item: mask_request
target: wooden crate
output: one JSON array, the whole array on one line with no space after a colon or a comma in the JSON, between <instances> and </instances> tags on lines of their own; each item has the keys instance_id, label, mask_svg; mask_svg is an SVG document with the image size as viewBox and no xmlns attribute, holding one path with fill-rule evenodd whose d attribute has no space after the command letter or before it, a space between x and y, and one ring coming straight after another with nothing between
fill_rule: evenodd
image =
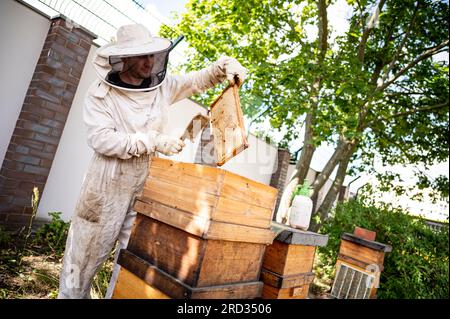
<instances>
[{"instance_id":1,"label":"wooden crate","mask_svg":"<svg viewBox=\"0 0 450 319\"><path fill-rule=\"evenodd\" d=\"M302 299L307 298L310 285L314 279L314 275L312 269L317 246L326 246L329 237L306 231L299 230L278 223L272 222L272 230L277 233L277 236L272 244L268 246L265 253L261 275L261 279L264 283L262 298L269 299Z\"/></svg>"},{"instance_id":2,"label":"wooden crate","mask_svg":"<svg viewBox=\"0 0 450 319\"><path fill-rule=\"evenodd\" d=\"M128 256L135 256L164 274L182 284L192 294L196 296L202 291L216 291L213 295L228 296L239 296L251 298L256 295L257 287L263 288L259 280L262 262L266 246L272 243L275 235L270 227L277 196L277 189L221 169L157 158L151 158L149 172L142 194L135 201L134 210L138 213L127 248ZM177 298L181 295L170 289L182 289L171 285L162 285L148 280L130 269L128 264L123 266L152 287L169 296ZM227 287L228 295L218 288L223 286ZM207 287L216 287L211 290Z\"/></svg>"},{"instance_id":3,"label":"wooden crate","mask_svg":"<svg viewBox=\"0 0 450 319\"><path fill-rule=\"evenodd\" d=\"M262 299L303 299L307 298L310 284L314 281L314 273L311 272L294 275L284 276L272 272L266 269L262 269L261 278L264 283L262 295Z\"/></svg>"},{"instance_id":4,"label":"wooden crate","mask_svg":"<svg viewBox=\"0 0 450 319\"><path fill-rule=\"evenodd\" d=\"M133 253L127 250L122 250L120 254L118 262L122 267L118 277L113 295L114 299L165 299L169 298L182 299L250 299L261 297L263 283L259 281L202 287L191 287L180 280L163 271L157 267L133 254Z\"/></svg>"},{"instance_id":5,"label":"wooden crate","mask_svg":"<svg viewBox=\"0 0 450 319\"><path fill-rule=\"evenodd\" d=\"M270 243L273 239L267 237L272 218L277 196L277 189L230 172L220 169L197 164L185 163L153 157L149 165L149 175L146 180L142 195L138 197L134 207L136 211L196 235L206 238L253 242L263 242Z\"/></svg>"},{"instance_id":6,"label":"wooden crate","mask_svg":"<svg viewBox=\"0 0 450 319\"><path fill-rule=\"evenodd\" d=\"M355 234L345 233L341 236L341 244L336 264L336 274L337 275L344 265L346 269L351 269L367 276L373 277L372 285L368 289L369 292L365 294L363 298L376 298L377 289L383 267L385 254L392 250L391 246L371 240L366 238L370 238L364 235L369 233L371 239L375 238L375 233L371 234L366 230L358 228L355 229ZM335 288L335 284L343 284L334 282L332 292L336 298L359 298L356 293L351 291L350 287L344 297L341 297L339 293L335 293L340 289ZM335 280L339 277L336 275Z\"/></svg>"},{"instance_id":7,"label":"wooden crate","mask_svg":"<svg viewBox=\"0 0 450 319\"><path fill-rule=\"evenodd\" d=\"M259 280L260 271L266 245L262 243L240 242L224 240L209 240L189 233L144 215L138 214L127 249L134 254L192 287L204 287L232 283L255 281Z\"/></svg>"}]
</instances>

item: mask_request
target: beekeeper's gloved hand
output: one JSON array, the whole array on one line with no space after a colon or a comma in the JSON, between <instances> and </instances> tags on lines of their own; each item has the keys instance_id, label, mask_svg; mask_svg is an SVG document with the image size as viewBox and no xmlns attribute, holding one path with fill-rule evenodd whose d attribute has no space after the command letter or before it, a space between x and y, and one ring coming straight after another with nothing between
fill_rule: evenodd
<instances>
[{"instance_id":1,"label":"beekeeper's gloved hand","mask_svg":"<svg viewBox=\"0 0 450 319\"><path fill-rule=\"evenodd\" d=\"M155 150L163 154L168 156L179 153L185 145L185 143L181 140L179 138L175 138L164 134L158 134L155 138Z\"/></svg>"},{"instance_id":2,"label":"beekeeper's gloved hand","mask_svg":"<svg viewBox=\"0 0 450 319\"><path fill-rule=\"evenodd\" d=\"M219 64L225 73L227 78L231 85L235 85L235 77L237 77L238 83L236 84L240 85L244 82L247 76L247 69L242 66L236 59L229 57L224 56L226 57L222 57L218 60Z\"/></svg>"}]
</instances>

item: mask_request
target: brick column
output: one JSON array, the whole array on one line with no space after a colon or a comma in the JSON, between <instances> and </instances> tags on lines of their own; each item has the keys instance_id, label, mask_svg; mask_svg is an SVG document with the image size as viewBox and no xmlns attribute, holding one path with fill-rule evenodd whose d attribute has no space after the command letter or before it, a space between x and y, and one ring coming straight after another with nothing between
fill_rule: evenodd
<instances>
[{"instance_id":1,"label":"brick column","mask_svg":"<svg viewBox=\"0 0 450 319\"><path fill-rule=\"evenodd\" d=\"M53 20L30 84L6 154L0 172L0 224L4 224L9 229L17 229L28 224L32 213L31 202L32 189L35 185L42 194L71 105L89 52L94 35L81 28L67 28L64 19L59 17Z\"/></svg>"},{"instance_id":2,"label":"brick column","mask_svg":"<svg viewBox=\"0 0 450 319\"><path fill-rule=\"evenodd\" d=\"M278 189L278 194L277 201L275 209L275 213L277 210L284 190L284 186L287 178L287 173L289 165L291 158L289 151L285 149L278 149L277 165L277 169L272 175L270 183L270 186L274 187ZM274 214L274 219L276 218L276 214Z\"/></svg>"}]
</instances>

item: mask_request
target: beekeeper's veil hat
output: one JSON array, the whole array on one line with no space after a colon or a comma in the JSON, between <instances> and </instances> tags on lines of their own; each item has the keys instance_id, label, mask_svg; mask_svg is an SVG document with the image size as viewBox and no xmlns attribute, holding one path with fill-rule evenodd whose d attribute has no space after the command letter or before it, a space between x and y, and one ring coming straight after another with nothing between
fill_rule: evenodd
<instances>
[{"instance_id":1,"label":"beekeeper's veil hat","mask_svg":"<svg viewBox=\"0 0 450 319\"><path fill-rule=\"evenodd\" d=\"M153 37L148 29L144 26L140 24L134 24L130 25L125 25L119 28L117 32L117 39L114 43L110 43L99 48L96 53L93 63L99 77L110 85L124 90L135 91L145 91L152 90L160 86L165 79L169 53L182 37L181 37L173 44L171 40L159 37ZM119 79L118 74L123 71L124 65L122 58L137 56L147 56L152 55L153 65L149 77L144 79L142 83L139 87L124 85Z\"/></svg>"}]
</instances>

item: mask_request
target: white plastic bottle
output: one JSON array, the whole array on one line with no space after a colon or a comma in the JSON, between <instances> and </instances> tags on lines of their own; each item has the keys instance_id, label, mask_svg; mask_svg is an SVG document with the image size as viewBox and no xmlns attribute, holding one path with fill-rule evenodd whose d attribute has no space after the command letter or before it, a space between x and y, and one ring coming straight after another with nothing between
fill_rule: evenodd
<instances>
[{"instance_id":1,"label":"white plastic bottle","mask_svg":"<svg viewBox=\"0 0 450 319\"><path fill-rule=\"evenodd\" d=\"M293 200L290 210L289 219L289 223L291 227L306 230L309 228L310 221L313 207L313 203L311 199L307 196L301 195L296 195Z\"/></svg>"}]
</instances>

